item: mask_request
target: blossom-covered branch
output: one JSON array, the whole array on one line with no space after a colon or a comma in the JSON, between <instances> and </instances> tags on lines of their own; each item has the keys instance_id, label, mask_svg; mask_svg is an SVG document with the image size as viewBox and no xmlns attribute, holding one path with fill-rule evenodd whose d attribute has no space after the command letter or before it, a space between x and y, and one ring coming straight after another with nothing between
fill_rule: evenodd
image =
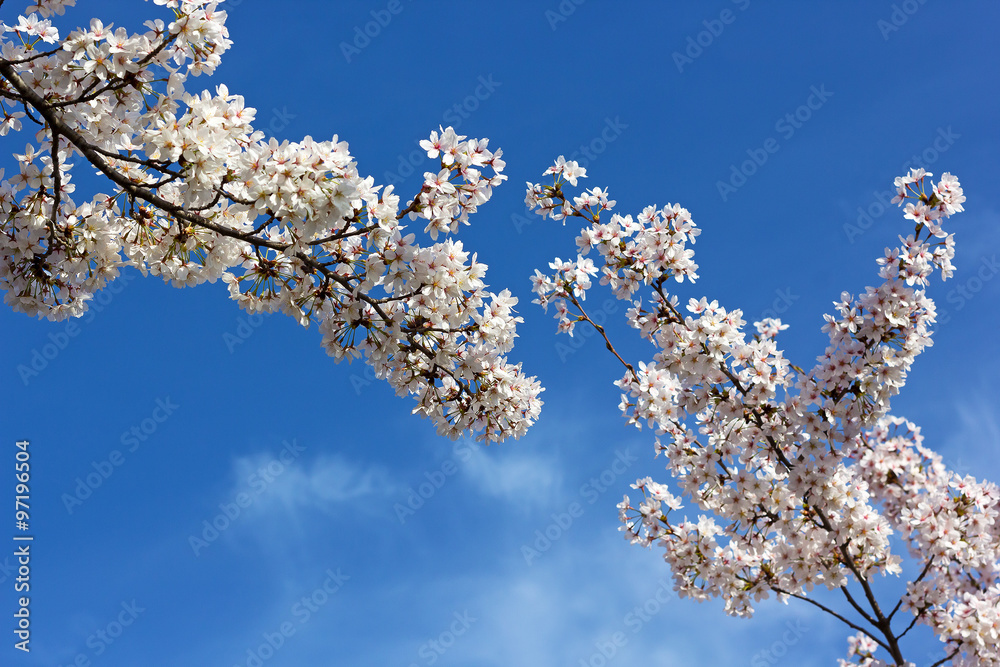
<instances>
[{"instance_id":1,"label":"blossom-covered branch","mask_svg":"<svg viewBox=\"0 0 1000 667\"><path fill-rule=\"evenodd\" d=\"M859 631L851 640L849 657L863 665L905 664L901 640L915 623L929 625L944 643L952 665L1000 665L997 636L1000 625L1000 532L996 520L1000 499L997 486L946 471L938 456L923 447L916 426L889 415L890 399L899 391L916 356L929 345L935 307L922 289L935 272L950 278L955 239L942 228L948 216L963 210L964 195L956 178L948 174L930 188L923 169L897 179L897 203L906 203L904 217L914 222L914 232L879 259L881 283L857 297L844 293L824 327L830 345L810 372L790 364L776 344L777 334L788 326L773 318L754 323L756 333L748 338L741 310L726 310L716 301L690 298L682 310L678 296L667 292L670 280L695 282L697 275L691 247L699 233L688 211L678 205L646 208L639 216L607 214L616 205L600 187L571 196L563 189L587 175L577 164L560 159L545 172L554 176L552 185L528 184L526 204L545 217L582 220L576 261L552 261L553 274L536 271L532 280L540 305L555 307L560 331L571 335L577 322L591 323L582 305L595 277L631 304L627 322L659 350L650 363L628 364L608 339L607 346L624 365L621 408L630 423L655 427L657 453L663 453L680 494L647 477L633 485L643 496L637 504L627 496L618 507L626 536L636 544L662 546L679 594L697 599L723 597L730 615L752 616L755 602L774 596L807 600ZM881 574L900 574L901 558L890 549L889 534L902 535L922 571L899 600L883 606L873 591L872 579ZM839 590L848 609L842 614L809 595L815 586ZM676 516L686 498L702 512L697 520ZM880 647L889 655L889 664L873 656ZM899 610L911 614L907 622L896 616ZM648 302L635 296L645 288ZM596 248L599 262L587 256Z\"/></svg>"},{"instance_id":2,"label":"blossom-covered branch","mask_svg":"<svg viewBox=\"0 0 1000 667\"><path fill-rule=\"evenodd\" d=\"M417 412L432 418L441 433L453 438L471 430L492 441L521 436L540 413L539 383L505 358L516 336L515 296L486 291L485 266L453 236L506 179L501 151L445 128L421 142L430 157L439 159L440 170L426 174L421 190L404 208L392 187L376 186L372 177L361 175L345 141L279 141L253 128L255 111L224 86L196 94L185 91L190 78L214 72L231 43L219 3L200 0L155 0L173 11L173 21L147 20L146 32L133 34L97 19L62 38L50 19L74 4L74 0L41 0L13 25L0 25L5 36L0 61L0 135L34 128L34 138L17 157L18 173L0 183L0 287L12 309L55 320L83 315L92 296L130 266L182 288L223 279L233 299L249 312L284 312L304 326L318 325L325 350L337 359L363 357L402 394L415 395ZM107 180L112 190L74 201L73 158L81 158ZM423 218L433 244L421 247L401 222Z\"/></svg>"}]
</instances>

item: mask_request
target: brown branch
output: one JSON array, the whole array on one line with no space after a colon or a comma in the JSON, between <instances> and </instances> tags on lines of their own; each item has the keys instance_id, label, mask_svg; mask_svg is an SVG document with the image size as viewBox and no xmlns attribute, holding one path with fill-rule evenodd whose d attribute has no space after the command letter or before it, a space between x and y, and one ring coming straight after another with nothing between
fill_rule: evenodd
<instances>
[{"instance_id":1,"label":"brown branch","mask_svg":"<svg viewBox=\"0 0 1000 667\"><path fill-rule=\"evenodd\" d=\"M56 54L62 50L61 46L49 51L39 52L34 55L28 57L7 61L12 64L19 65L28 63L40 58ZM0 6L2 6L2 0L0 0Z\"/></svg>"},{"instance_id":2,"label":"brown branch","mask_svg":"<svg viewBox=\"0 0 1000 667\"><path fill-rule=\"evenodd\" d=\"M773 586L771 588L777 592L783 594L805 601L817 607L840 620L853 629L863 633L884 648L889 649L888 645L877 637L873 635L866 629L858 625L826 606L809 597L800 594L788 592Z\"/></svg>"},{"instance_id":3,"label":"brown branch","mask_svg":"<svg viewBox=\"0 0 1000 667\"><path fill-rule=\"evenodd\" d=\"M605 339L606 347L619 361L630 373L635 381L639 382L638 376L632 364L625 361L613 346L603 327L595 322L589 317L579 301L571 292L567 291L570 301L581 313L586 321L590 323L601 335Z\"/></svg>"},{"instance_id":4,"label":"brown branch","mask_svg":"<svg viewBox=\"0 0 1000 667\"><path fill-rule=\"evenodd\" d=\"M309 242L309 245L319 245L330 242L335 240L339 240L353 236L365 234L378 228L379 224L374 224L356 230L351 232L333 234L324 238Z\"/></svg>"},{"instance_id":5,"label":"brown branch","mask_svg":"<svg viewBox=\"0 0 1000 667\"><path fill-rule=\"evenodd\" d=\"M101 172L131 196L147 201L176 218L205 228L227 237L251 243L256 247L264 247L282 252L292 245L279 243L257 237L248 239L246 234L217 224L199 215L191 213L182 207L172 203L134 183L112 168L107 163L94 147L56 114L49 103L23 81L9 62L0 59L0 73L46 120L54 131L64 136ZM299 251L294 254L303 264L340 285L350 292L352 296L368 304L384 322L389 323L393 320L382 308L379 301L363 293L356 293L350 279L341 276L323 266L313 257ZM453 371L438 367L435 363L435 368L452 378L459 389L459 395L466 394L471 398L474 394L471 384L456 375ZM416 339L415 334L407 339L408 346L420 352L429 360L433 361L437 355ZM416 207L411 203L398 217L402 216ZM400 345L404 351L406 346Z\"/></svg>"},{"instance_id":6,"label":"brown branch","mask_svg":"<svg viewBox=\"0 0 1000 667\"><path fill-rule=\"evenodd\" d=\"M955 650L951 653L940 660L936 662L929 667L939 667L949 660L953 658L958 654L960 650L959 648L955 648Z\"/></svg>"}]
</instances>

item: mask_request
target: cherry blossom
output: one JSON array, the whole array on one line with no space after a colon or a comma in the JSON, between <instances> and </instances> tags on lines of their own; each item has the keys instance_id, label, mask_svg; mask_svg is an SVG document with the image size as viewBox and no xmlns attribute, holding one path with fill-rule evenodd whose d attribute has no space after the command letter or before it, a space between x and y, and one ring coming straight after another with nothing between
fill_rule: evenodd
<instances>
[{"instance_id":1,"label":"cherry blossom","mask_svg":"<svg viewBox=\"0 0 1000 667\"><path fill-rule=\"evenodd\" d=\"M13 25L3 25L0 135L21 131L27 115L34 131L23 153L17 154L18 172L0 183L0 284L6 304L17 311L54 320L83 315L94 296L129 267L182 288L223 281L231 298L249 312L283 312L305 327L317 326L324 349L337 360L362 357L399 392L416 398L415 412L431 418L441 434L454 438L471 431L490 441L521 437L539 415L541 385L506 357L516 336L516 299L506 290L490 293L484 280L487 267L454 236L505 179L502 151L443 127L422 144L441 169L427 173L421 190L403 207L398 193L359 172L347 142L335 135L327 140L276 141L253 127L256 111L224 86L188 91L194 77L213 74L231 44L221 3L198 0L155 0L171 12L173 19L146 21L146 32L134 33L98 18L61 35L48 18L63 14L73 0L40 0ZM71 176L78 160L105 177L110 190L78 196ZM420 246L402 221L423 218L433 244Z\"/></svg>"},{"instance_id":2,"label":"cherry blossom","mask_svg":"<svg viewBox=\"0 0 1000 667\"><path fill-rule=\"evenodd\" d=\"M943 228L948 217L962 211L965 198L957 178L949 174L927 187L932 174L917 169L896 180L896 200L916 229L878 260L880 283L857 296L844 292L823 327L830 344L810 370L791 365L777 345L778 334L788 326L771 317L754 323L756 334L746 334L742 310L728 310L715 300L689 298L685 307L667 285L698 279L692 246L700 232L688 211L676 204L646 207L639 215L602 214L614 205L599 188L575 197L565 191L567 164L561 157L544 175L554 175L553 185L528 184L526 204L555 220L581 219L576 262L551 262L552 273L535 272L531 284L543 309L554 304L560 332L571 333L578 323L592 324L624 367L620 408L629 424L653 428L656 453L664 455L673 480L669 486L644 477L632 485L642 496L635 502L627 494L617 508L626 538L637 545L661 547L679 595L700 600L720 596L729 615L751 616L760 600L798 598L828 612L855 630L844 665L906 665L901 642L915 623L929 626L946 646L949 665L1000 665L1000 529L996 520L1000 491L995 485L948 472L937 455L924 447L915 425L889 414L891 398L899 391L916 356L930 344L936 308L922 289L937 272L945 280L953 272L954 237ZM590 285L591 266L619 299L628 300L627 322L658 349L652 360L632 363L622 358L603 328L588 317L583 298ZM900 575L902 559L889 544L892 535L902 538L921 573L892 606L882 607L871 589L874 577ZM837 607L812 592L819 587L839 591L844 603ZM580 268L596 248L600 262Z\"/></svg>"},{"instance_id":3,"label":"cherry blossom","mask_svg":"<svg viewBox=\"0 0 1000 667\"><path fill-rule=\"evenodd\" d=\"M915 625L925 625L941 640L947 656L935 665L1000 665L1000 487L947 469L911 422L891 414L891 405L918 355L931 344L937 310L923 289L936 277L951 278L955 248L949 217L964 210L965 196L957 177L915 169L895 180L897 203L912 229L877 258L877 282L860 294L842 293L825 319L826 349L811 367L792 365L778 345L786 324L773 317L748 324L742 313L707 297L680 296L699 276L693 248L701 232L687 208L671 203L621 215L606 189L578 187L587 170L561 156L545 173L552 185L528 183L525 203L545 218L581 221L575 249L530 278L536 304L553 309L558 331L572 336L578 324L593 326L622 365L620 408L628 424L652 430L655 454L664 456L670 482L639 478L618 506L624 536L634 544L661 549L679 595L699 600L720 597L731 615L750 617L762 600L795 598L831 614L852 630L843 665L907 665L904 639ZM164 13L136 34L97 17L74 29L54 25L75 0L38 0L13 22L0 24L0 136L17 135L16 173L0 174L0 289L12 310L52 320L82 316L95 296L128 269L182 288L222 281L231 299L248 312L280 312L319 332L322 347L336 360L363 358L446 437L475 431L488 442L521 437L537 418L541 407L539 382L508 359L521 318L510 290L487 291L486 267L457 235L506 179L503 150L440 126L419 144L437 164L409 200L362 172L342 137L279 142L254 127L256 112L225 86L195 87L196 77L213 75L231 44L221 3L204 0L154 0ZM627 361L585 308L596 282L629 303L626 322L657 350L650 360ZM872 586L877 577L901 575L904 554L920 572L896 600L879 601ZM79 193L73 169L80 164L105 178L106 191ZM418 220L431 244L421 244L405 223Z\"/></svg>"}]
</instances>

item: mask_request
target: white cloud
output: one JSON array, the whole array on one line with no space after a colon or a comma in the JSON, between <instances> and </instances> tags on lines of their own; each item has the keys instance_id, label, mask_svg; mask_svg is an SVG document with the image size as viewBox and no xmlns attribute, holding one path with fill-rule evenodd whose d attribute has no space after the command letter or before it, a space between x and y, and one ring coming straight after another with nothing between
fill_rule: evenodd
<instances>
[{"instance_id":1,"label":"white cloud","mask_svg":"<svg viewBox=\"0 0 1000 667\"><path fill-rule=\"evenodd\" d=\"M446 619L451 609L468 609L479 619L467 638L457 642L447 658L451 664L542 666L554 665L653 664L667 667L696 664L750 665L751 656L779 645L789 628L800 628L790 642L777 647L787 665L828 664L842 649L849 631L804 603L786 606L773 599L760 604L758 618L749 620L726 617L719 601L702 604L679 598L673 591L669 570L655 553L626 545L617 533L610 532L592 542L587 550L558 549L529 567L520 559L511 559L502 570L474 570L443 580L426 581L413 595L425 601L425 613ZM406 644L389 650L395 659L405 659L415 642L411 637ZM601 651L615 653L606 659Z\"/></svg>"},{"instance_id":2,"label":"white cloud","mask_svg":"<svg viewBox=\"0 0 1000 667\"><path fill-rule=\"evenodd\" d=\"M553 501L561 487L562 475L553 458L511 448L477 448L464 468L464 472L471 484L482 494L508 502L523 510L545 505Z\"/></svg>"},{"instance_id":3,"label":"white cloud","mask_svg":"<svg viewBox=\"0 0 1000 667\"><path fill-rule=\"evenodd\" d=\"M386 471L378 466L364 466L336 455L322 455L311 461L296 460L286 463L268 453L249 457L241 457L234 462L234 473L238 483L232 494L249 493L254 499L254 505L265 511L281 509L291 512L301 508L313 508L331 512L339 506L370 496L390 494L395 490Z\"/></svg>"}]
</instances>

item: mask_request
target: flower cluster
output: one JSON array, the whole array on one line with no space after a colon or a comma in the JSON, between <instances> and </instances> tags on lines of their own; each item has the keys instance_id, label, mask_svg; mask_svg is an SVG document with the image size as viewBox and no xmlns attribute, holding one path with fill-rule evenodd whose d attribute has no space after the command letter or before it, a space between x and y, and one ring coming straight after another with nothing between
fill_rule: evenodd
<instances>
[{"instance_id":1,"label":"flower cluster","mask_svg":"<svg viewBox=\"0 0 1000 667\"><path fill-rule=\"evenodd\" d=\"M424 231L429 233L432 239L436 240L439 233L456 233L460 224L469 225L468 216L476 212L478 206L492 198L492 188L501 184L507 177L501 173L506 163L502 159L502 149L493 153L487 149L489 139L463 141L466 137L455 133L452 127L441 129L441 135L433 131L429 139L419 142L430 158L440 158L442 168L438 174L426 173L423 187L410 212L410 219L421 217L429 221ZM494 173L489 177L483 177L482 169L488 166Z\"/></svg>"},{"instance_id":2,"label":"flower cluster","mask_svg":"<svg viewBox=\"0 0 1000 667\"><path fill-rule=\"evenodd\" d=\"M5 35L0 62L1 135L19 131L28 112L41 128L18 159L18 173L0 183L0 288L13 309L51 319L80 316L96 293L128 266L182 288L222 279L239 305L250 312L284 312L304 326L317 325L326 351L337 359L362 357L401 394L414 395L418 412L433 419L440 433L453 438L471 430L492 441L521 436L540 413L539 383L505 358L516 336L516 297L486 291L485 267L452 236L504 180L502 151L490 152L487 139L467 139L444 127L423 144L431 157L440 157L441 169L427 175L418 195L401 209L399 195L359 173L346 141L278 141L253 128L256 112L223 85L196 94L185 89L189 78L214 72L230 45L225 12L206 0L155 0L173 11L172 22L148 21L137 35L97 19L61 39L48 17L62 14L73 0L38 0L33 13L2 29ZM77 203L71 168L79 157L107 178L113 189ZM407 216L425 218L433 245L420 246L400 222Z\"/></svg>"},{"instance_id":3,"label":"flower cluster","mask_svg":"<svg viewBox=\"0 0 1000 667\"><path fill-rule=\"evenodd\" d=\"M913 558L927 562L919 577L908 585L902 606L919 618L918 622L931 626L950 652L978 658L976 664L991 665L1000 664L1000 529L1000 486L948 471L938 455L924 446L919 428L904 419L889 417L857 439L850 457L856 461L860 477L881 501L883 512L895 532L906 542Z\"/></svg>"},{"instance_id":4,"label":"flower cluster","mask_svg":"<svg viewBox=\"0 0 1000 667\"><path fill-rule=\"evenodd\" d=\"M878 649L878 643L867 635L860 632L848 638L848 660L838 659L838 667L849 667L853 666L866 667L890 667L889 664L873 656ZM898 667L917 667L913 662L906 662Z\"/></svg>"},{"instance_id":5,"label":"flower cluster","mask_svg":"<svg viewBox=\"0 0 1000 667\"><path fill-rule=\"evenodd\" d=\"M857 297L844 293L824 326L830 345L809 372L788 363L775 339L786 326L771 318L755 323L756 334L747 335L741 310L728 310L715 301L690 298L682 310L678 296L665 291L669 280L695 282L697 266L690 248L699 232L687 210L675 205L648 207L636 218L615 214L605 223L600 215L614 205L599 188L572 198L562 190L574 165L560 160L545 173L557 175L553 186L528 183L527 205L554 219L582 218L578 261L550 263L554 275L536 271L532 281L539 305L556 305L560 332L572 332L574 324L591 322L582 304L591 276L599 273L619 299L630 300L627 322L658 349L651 362L628 364L604 337L627 371L616 384L623 390L621 409L630 424L654 428L657 454L663 453L680 495L646 477L633 485L643 496L636 504L627 495L618 506L626 537L636 544L662 547L679 593L698 600L721 596L730 615L750 616L756 602L769 597L815 599L807 594L816 586L838 589L871 627L852 642L852 656L880 665L870 654L880 646L903 665L891 620L901 607L935 630L958 664L1000 664L997 642L1000 558L996 487L946 473L939 459L904 437L888 437L889 427L903 423L888 416L891 397L899 391L916 356L928 345L936 309L922 289L934 273L951 276L955 240L944 229L945 219L963 209L964 195L956 178L949 174L928 187L929 173L917 169L896 180L897 198L916 230L879 259L881 283ZM901 573L901 558L891 551L889 537L894 532L909 541L912 556L926 568L894 610L884 613L870 594L873 575ZM696 521L676 514L687 501L701 512ZM873 607L861 607L850 588L860 584ZM593 247L601 254L597 266L584 258ZM635 295L642 287L649 291L645 301Z\"/></svg>"}]
</instances>

